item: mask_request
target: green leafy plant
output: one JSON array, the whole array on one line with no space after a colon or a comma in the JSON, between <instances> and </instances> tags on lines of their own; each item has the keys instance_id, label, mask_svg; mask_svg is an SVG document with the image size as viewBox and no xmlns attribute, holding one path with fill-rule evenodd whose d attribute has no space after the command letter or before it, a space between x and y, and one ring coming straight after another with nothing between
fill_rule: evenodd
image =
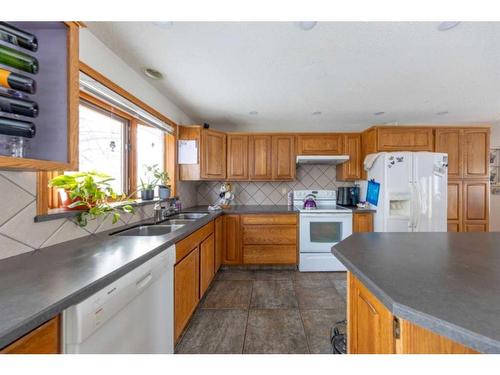
<instances>
[{"instance_id":1,"label":"green leafy plant","mask_svg":"<svg viewBox=\"0 0 500 375\"><path fill-rule=\"evenodd\" d=\"M157 167L154 171L154 176L157 180L157 182L160 182L162 186L164 186L168 187L170 182L170 178L168 172L164 171L162 171L158 168Z\"/></svg>"},{"instance_id":2,"label":"green leafy plant","mask_svg":"<svg viewBox=\"0 0 500 375\"><path fill-rule=\"evenodd\" d=\"M149 165L144 165L145 170L144 173L144 180L141 176L140 181L140 190L153 190L157 186L158 180L155 175L158 170L159 172L158 164L153 164L155 165L147 166Z\"/></svg>"},{"instance_id":3,"label":"green leafy plant","mask_svg":"<svg viewBox=\"0 0 500 375\"><path fill-rule=\"evenodd\" d=\"M116 194L109 183L115 179L107 174L94 171L89 171L57 176L49 182L49 186L52 187L63 189L68 193L72 203L67 207L80 209L84 210L77 215L77 221L79 225L83 227L87 225L89 219L93 219L106 214L112 214L112 221L114 225L119 220L121 212L128 213L133 213L134 209L130 204L128 198L123 195Z\"/></svg>"}]
</instances>

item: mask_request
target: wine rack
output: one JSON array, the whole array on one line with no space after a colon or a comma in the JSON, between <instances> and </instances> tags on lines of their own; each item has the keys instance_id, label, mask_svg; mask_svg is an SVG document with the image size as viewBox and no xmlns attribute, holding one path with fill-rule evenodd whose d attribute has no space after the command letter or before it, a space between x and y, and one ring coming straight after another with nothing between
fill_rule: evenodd
<instances>
[{"instance_id":1,"label":"wine rack","mask_svg":"<svg viewBox=\"0 0 500 375\"><path fill-rule=\"evenodd\" d=\"M0 22L0 168L8 168L38 170L75 170L78 166L77 144L78 140L78 32L79 26L73 22Z\"/></svg>"}]
</instances>

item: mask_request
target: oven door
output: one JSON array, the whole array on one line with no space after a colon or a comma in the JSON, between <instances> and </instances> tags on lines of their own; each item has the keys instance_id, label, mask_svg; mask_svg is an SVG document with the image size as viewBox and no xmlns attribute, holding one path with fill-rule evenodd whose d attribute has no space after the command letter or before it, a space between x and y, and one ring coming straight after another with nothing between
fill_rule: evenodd
<instances>
[{"instance_id":1,"label":"oven door","mask_svg":"<svg viewBox=\"0 0 500 375\"><path fill-rule=\"evenodd\" d=\"M316 213L312 214L306 213L300 213L300 253L331 253L331 247L352 234L352 213Z\"/></svg>"}]
</instances>

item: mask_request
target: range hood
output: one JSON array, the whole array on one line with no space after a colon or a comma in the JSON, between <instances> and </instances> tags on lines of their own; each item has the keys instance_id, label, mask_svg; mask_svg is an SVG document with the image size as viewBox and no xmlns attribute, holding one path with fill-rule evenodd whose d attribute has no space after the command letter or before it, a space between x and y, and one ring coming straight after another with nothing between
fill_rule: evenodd
<instances>
[{"instance_id":1,"label":"range hood","mask_svg":"<svg viewBox=\"0 0 500 375\"><path fill-rule=\"evenodd\" d=\"M335 165L343 163L349 160L349 155L298 155L296 158L296 164L324 164Z\"/></svg>"}]
</instances>

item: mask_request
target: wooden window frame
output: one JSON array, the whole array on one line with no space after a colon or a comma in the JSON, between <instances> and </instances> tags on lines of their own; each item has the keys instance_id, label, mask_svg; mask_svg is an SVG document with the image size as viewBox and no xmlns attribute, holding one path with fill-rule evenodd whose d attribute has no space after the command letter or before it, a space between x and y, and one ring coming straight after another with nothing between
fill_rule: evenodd
<instances>
[{"instance_id":1,"label":"wooden window frame","mask_svg":"<svg viewBox=\"0 0 500 375\"><path fill-rule=\"evenodd\" d=\"M177 194L177 173L176 160L177 156L176 137L178 127L177 124L148 105L81 61L80 63L79 70L131 102L173 127L174 134L165 133L164 140L164 170L168 172L171 179L172 196ZM100 99L80 90L79 95L79 102L84 101L108 112L112 113L129 121L128 129L127 166L127 194L131 194L136 190L137 174L137 128L138 124L149 126L144 122L133 116ZM62 173L61 171L39 171L37 174L37 215L45 215L49 214L51 209L58 208L60 204L57 190L48 187L48 182L53 178Z\"/></svg>"}]
</instances>

